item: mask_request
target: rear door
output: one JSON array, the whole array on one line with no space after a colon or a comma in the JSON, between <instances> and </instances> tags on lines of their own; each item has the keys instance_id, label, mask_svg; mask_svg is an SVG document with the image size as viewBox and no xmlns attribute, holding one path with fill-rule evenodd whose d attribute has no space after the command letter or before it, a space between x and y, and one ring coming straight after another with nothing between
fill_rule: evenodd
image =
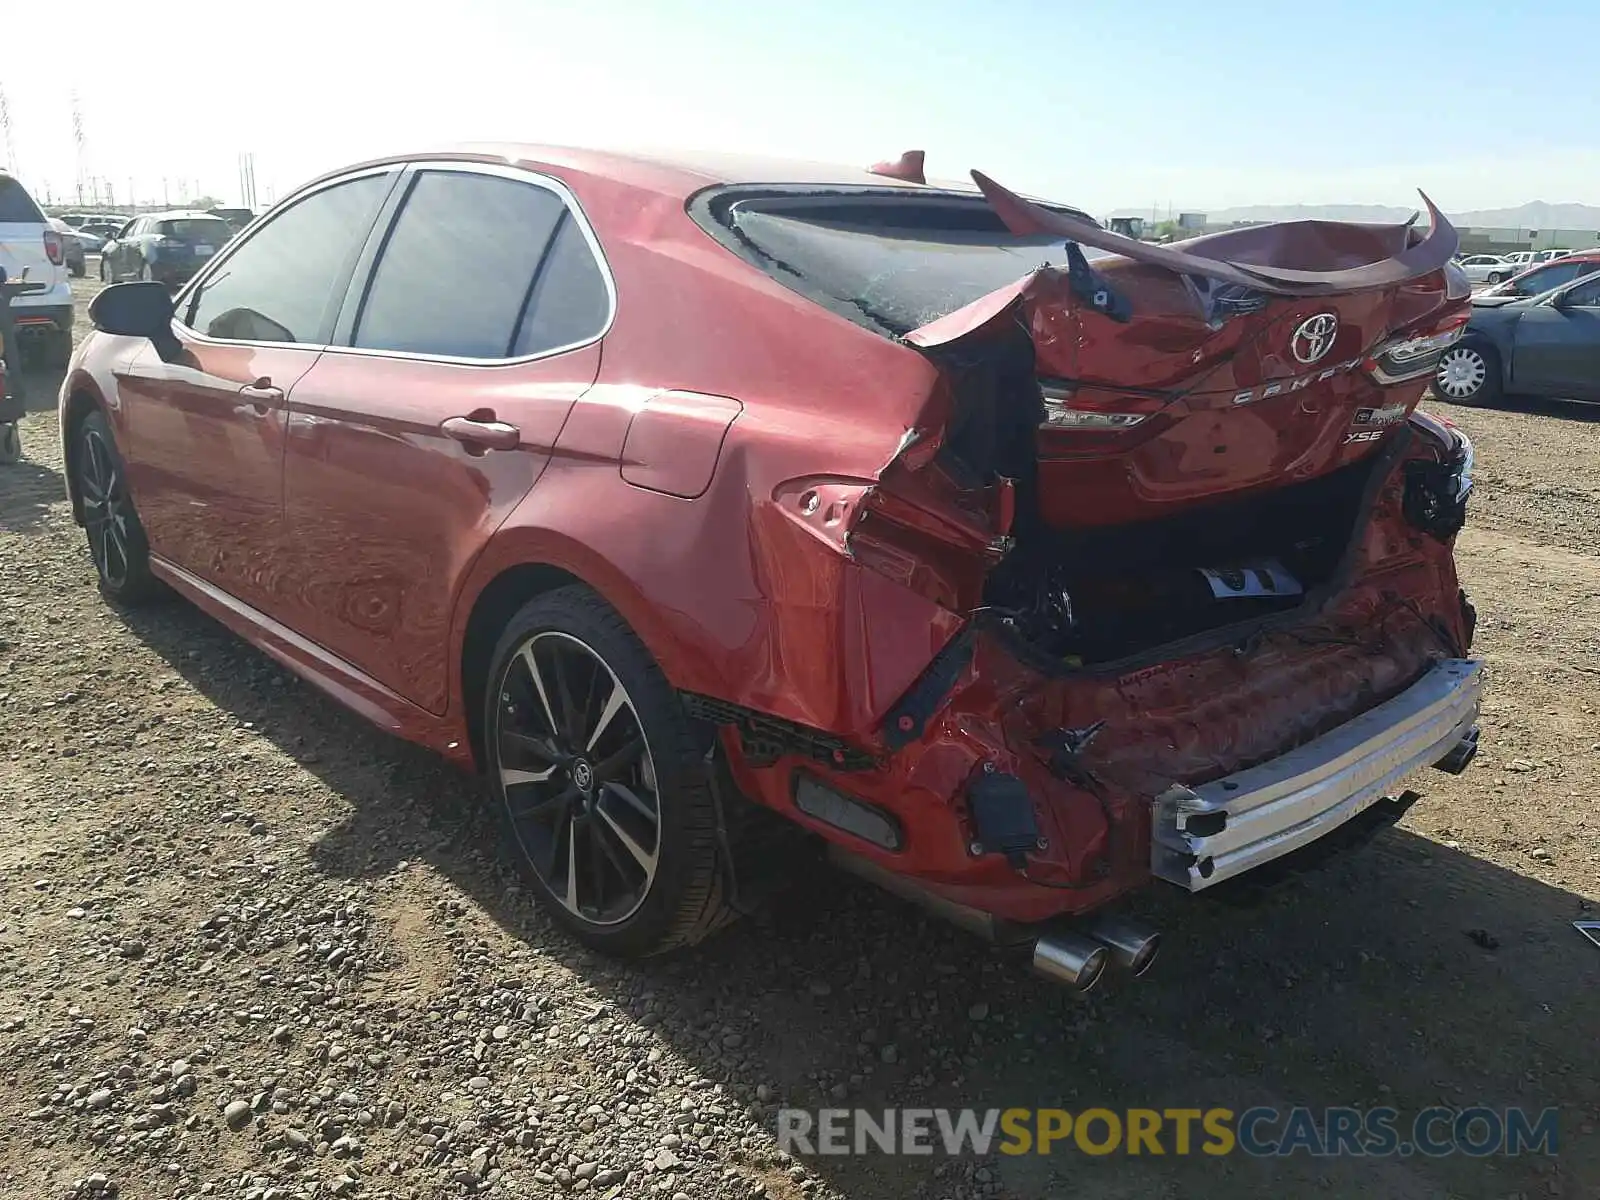
<instances>
[{"instance_id":1,"label":"rear door","mask_svg":"<svg viewBox=\"0 0 1600 1200\"><path fill-rule=\"evenodd\" d=\"M21 278L25 270L30 282L56 286L63 277L64 267L51 261L46 248L45 231L47 227L43 213L18 181L8 175L0 175L0 265L13 282Z\"/></svg>"},{"instance_id":2,"label":"rear door","mask_svg":"<svg viewBox=\"0 0 1600 1200\"><path fill-rule=\"evenodd\" d=\"M1561 305L1539 304L1528 311L1518 322L1512 367L1512 386L1534 394L1594 400L1600 398L1600 273L1564 293Z\"/></svg>"},{"instance_id":3,"label":"rear door","mask_svg":"<svg viewBox=\"0 0 1600 1200\"><path fill-rule=\"evenodd\" d=\"M381 170L330 183L290 203L179 297L174 330L182 349L168 362L147 347L118 381L125 416L122 433L130 483L154 552L254 607L273 613L282 533L282 464L287 393L311 367L329 339L350 275L397 172Z\"/></svg>"},{"instance_id":4,"label":"rear door","mask_svg":"<svg viewBox=\"0 0 1600 1200\"><path fill-rule=\"evenodd\" d=\"M489 537L539 478L573 403L594 381L614 294L597 245L573 198L560 183L527 172L472 164L431 164L409 171L396 218L357 275L336 342L291 393L285 478L288 623L412 702L443 713L448 692L448 629L459 584Z\"/></svg>"}]
</instances>

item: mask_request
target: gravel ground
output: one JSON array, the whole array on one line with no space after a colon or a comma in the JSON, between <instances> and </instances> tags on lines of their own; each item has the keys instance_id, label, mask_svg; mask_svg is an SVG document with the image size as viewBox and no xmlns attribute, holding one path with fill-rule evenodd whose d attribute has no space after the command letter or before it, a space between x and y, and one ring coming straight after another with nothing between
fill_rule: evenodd
<instances>
[{"instance_id":1,"label":"gravel ground","mask_svg":"<svg viewBox=\"0 0 1600 1200\"><path fill-rule=\"evenodd\" d=\"M103 604L63 498L51 378L36 378L22 464L0 469L0 880L0 1196L432 1197L457 1195L706 1198L1236 1197L1323 1194L1393 1197L1600 1197L1600 953L1570 928L1600 901L1600 414L1559 403L1482 412L1434 406L1465 425L1480 447L1480 489L1460 553L1493 676L1480 761L1460 779L1431 773L1414 784L1423 797L1396 830L1244 908L1153 890L1138 902L1169 940L1153 974L1081 1001L1033 980L961 935L853 882L802 879L765 914L678 960L624 968L586 954L553 930L499 862L477 785L423 752L381 736L181 602L124 615ZM1558 1158L1257 1160L1233 1157L784 1158L771 1131L777 1104L1125 1107L1389 1104L1409 1113L1432 1104L1561 1107Z\"/></svg>"}]
</instances>

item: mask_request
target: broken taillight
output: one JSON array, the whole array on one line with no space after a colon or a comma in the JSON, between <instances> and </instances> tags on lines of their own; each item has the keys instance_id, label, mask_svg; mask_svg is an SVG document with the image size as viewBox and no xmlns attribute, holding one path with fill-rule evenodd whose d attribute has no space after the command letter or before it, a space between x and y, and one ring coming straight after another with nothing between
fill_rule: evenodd
<instances>
[{"instance_id":1,"label":"broken taillight","mask_svg":"<svg viewBox=\"0 0 1600 1200\"><path fill-rule=\"evenodd\" d=\"M1377 347L1363 365L1368 374L1380 385L1388 385L1431 375L1446 349L1462 337L1469 315L1461 312L1428 332L1404 332Z\"/></svg>"},{"instance_id":2,"label":"broken taillight","mask_svg":"<svg viewBox=\"0 0 1600 1200\"><path fill-rule=\"evenodd\" d=\"M1040 428L1104 432L1126 429L1138 425L1162 405L1159 397L1117 396L1118 408L1113 409L1089 403L1077 389L1063 383L1040 380L1045 416ZM1149 411L1137 411L1146 405Z\"/></svg>"}]
</instances>

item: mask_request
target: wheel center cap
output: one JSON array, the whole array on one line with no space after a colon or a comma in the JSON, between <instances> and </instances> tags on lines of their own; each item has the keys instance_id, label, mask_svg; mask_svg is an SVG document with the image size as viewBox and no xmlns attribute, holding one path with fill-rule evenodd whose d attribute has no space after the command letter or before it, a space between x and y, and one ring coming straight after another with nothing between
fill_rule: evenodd
<instances>
[{"instance_id":1,"label":"wheel center cap","mask_svg":"<svg viewBox=\"0 0 1600 1200\"><path fill-rule=\"evenodd\" d=\"M579 758L572 762L570 769L571 778L575 786L586 793L592 790L595 780L595 776L593 768L587 760Z\"/></svg>"}]
</instances>

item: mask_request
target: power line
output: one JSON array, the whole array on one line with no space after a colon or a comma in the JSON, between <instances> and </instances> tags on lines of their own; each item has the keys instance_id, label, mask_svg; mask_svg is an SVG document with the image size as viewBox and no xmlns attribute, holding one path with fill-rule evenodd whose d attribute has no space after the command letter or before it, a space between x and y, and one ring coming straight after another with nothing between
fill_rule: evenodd
<instances>
[{"instance_id":1,"label":"power line","mask_svg":"<svg viewBox=\"0 0 1600 1200\"><path fill-rule=\"evenodd\" d=\"M3 88L0 88L0 133L2 131L6 156L6 166L13 175L20 175L20 168L16 153L10 112Z\"/></svg>"},{"instance_id":2,"label":"power line","mask_svg":"<svg viewBox=\"0 0 1600 1200\"><path fill-rule=\"evenodd\" d=\"M84 191L88 180L86 137L84 122L78 95L74 89L71 94L71 114L73 137L76 149L76 181L77 201L81 206L85 201Z\"/></svg>"}]
</instances>

